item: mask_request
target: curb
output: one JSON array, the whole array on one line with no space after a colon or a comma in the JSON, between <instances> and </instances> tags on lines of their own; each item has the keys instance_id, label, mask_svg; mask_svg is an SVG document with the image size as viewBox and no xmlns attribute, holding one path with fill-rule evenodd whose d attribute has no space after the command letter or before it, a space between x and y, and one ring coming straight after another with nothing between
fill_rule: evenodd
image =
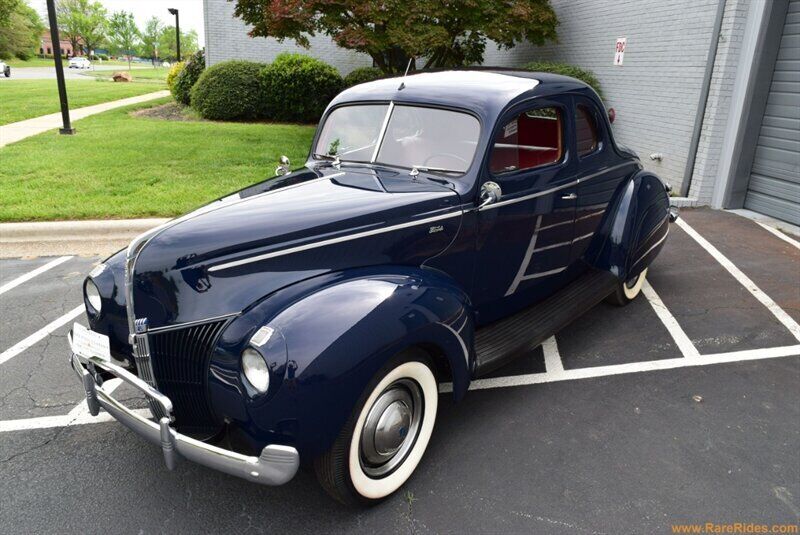
<instances>
[{"instance_id":1,"label":"curb","mask_svg":"<svg viewBox=\"0 0 800 535\"><path fill-rule=\"evenodd\" d=\"M152 218L150 219L108 220L38 222L0 223L0 244L11 243L75 241L86 240L100 240L104 241L121 240L129 240L144 232L169 220L165 218Z\"/></svg>"}]
</instances>

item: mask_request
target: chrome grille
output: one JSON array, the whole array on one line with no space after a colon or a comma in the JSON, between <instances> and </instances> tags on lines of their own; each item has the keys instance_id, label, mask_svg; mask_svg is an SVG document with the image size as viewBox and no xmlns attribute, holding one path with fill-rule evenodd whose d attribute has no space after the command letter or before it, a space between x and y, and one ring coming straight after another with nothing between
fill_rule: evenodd
<instances>
[{"instance_id":1,"label":"chrome grille","mask_svg":"<svg viewBox=\"0 0 800 535\"><path fill-rule=\"evenodd\" d=\"M206 392L206 382L210 357L216 342L227 320L223 319L189 326L148 333L148 338L152 378L157 382L159 391L168 396L173 403L176 426L185 430L207 431L216 428L208 403Z\"/></svg>"}]
</instances>

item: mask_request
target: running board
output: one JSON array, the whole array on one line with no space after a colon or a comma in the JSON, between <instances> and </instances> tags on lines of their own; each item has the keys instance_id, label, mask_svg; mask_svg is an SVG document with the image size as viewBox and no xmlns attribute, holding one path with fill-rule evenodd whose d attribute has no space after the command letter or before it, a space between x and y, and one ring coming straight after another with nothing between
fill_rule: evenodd
<instances>
[{"instance_id":1,"label":"running board","mask_svg":"<svg viewBox=\"0 0 800 535\"><path fill-rule=\"evenodd\" d=\"M593 270L585 274L543 301L509 317L491 324L478 330L475 335L476 365L475 377L480 377L506 364L526 350L534 348L561 329L602 301L615 289L618 279L609 272Z\"/></svg>"}]
</instances>

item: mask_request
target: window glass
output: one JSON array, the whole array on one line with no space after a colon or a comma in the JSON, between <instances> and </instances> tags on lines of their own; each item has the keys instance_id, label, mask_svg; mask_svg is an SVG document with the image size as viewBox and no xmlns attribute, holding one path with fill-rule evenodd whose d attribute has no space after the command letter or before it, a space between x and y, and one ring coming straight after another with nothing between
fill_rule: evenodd
<instances>
[{"instance_id":1,"label":"window glass","mask_svg":"<svg viewBox=\"0 0 800 535\"><path fill-rule=\"evenodd\" d=\"M364 162L370 162L388 107L388 103L378 105L367 105L345 106L334 110L328 117L323 127L314 151L316 155L339 156L341 160Z\"/></svg>"},{"instance_id":2,"label":"window glass","mask_svg":"<svg viewBox=\"0 0 800 535\"><path fill-rule=\"evenodd\" d=\"M490 160L490 172L495 174L539 167L559 162L563 155L563 115L561 109L552 107L530 110L522 113L502 127L495 137Z\"/></svg>"},{"instance_id":3,"label":"window glass","mask_svg":"<svg viewBox=\"0 0 800 535\"><path fill-rule=\"evenodd\" d=\"M577 105L576 124L577 150L579 156L583 156L594 152L598 146L598 140L597 127L594 116L588 107L583 105Z\"/></svg>"},{"instance_id":4,"label":"window glass","mask_svg":"<svg viewBox=\"0 0 800 535\"><path fill-rule=\"evenodd\" d=\"M408 168L415 167L425 167L434 171L439 170L444 172L463 173L469 168L477 147L480 130L479 121L472 115L454 111L412 106L395 106L388 124L387 130L376 160L379 163Z\"/></svg>"}]
</instances>

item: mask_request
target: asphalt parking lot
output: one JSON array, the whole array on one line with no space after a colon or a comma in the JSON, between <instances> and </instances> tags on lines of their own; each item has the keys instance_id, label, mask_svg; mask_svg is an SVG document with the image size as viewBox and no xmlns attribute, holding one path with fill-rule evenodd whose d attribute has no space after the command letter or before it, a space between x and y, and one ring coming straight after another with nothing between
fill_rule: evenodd
<instances>
[{"instance_id":1,"label":"asphalt parking lot","mask_svg":"<svg viewBox=\"0 0 800 535\"><path fill-rule=\"evenodd\" d=\"M644 294L628 307L598 306L525 357L487 378L474 382L464 402L454 404L443 390L434 436L422 463L402 491L374 509L347 509L330 500L310 473L302 472L284 487L263 487L184 462L173 472L164 470L162 454L116 422L86 415L80 385L67 363L66 334L73 321L83 322L80 282L99 258L69 257L0 260L0 533L272 532L433 533L671 533L671 525L716 523L798 524L800 512L800 244L732 213L686 209L649 272Z\"/></svg>"}]
</instances>

